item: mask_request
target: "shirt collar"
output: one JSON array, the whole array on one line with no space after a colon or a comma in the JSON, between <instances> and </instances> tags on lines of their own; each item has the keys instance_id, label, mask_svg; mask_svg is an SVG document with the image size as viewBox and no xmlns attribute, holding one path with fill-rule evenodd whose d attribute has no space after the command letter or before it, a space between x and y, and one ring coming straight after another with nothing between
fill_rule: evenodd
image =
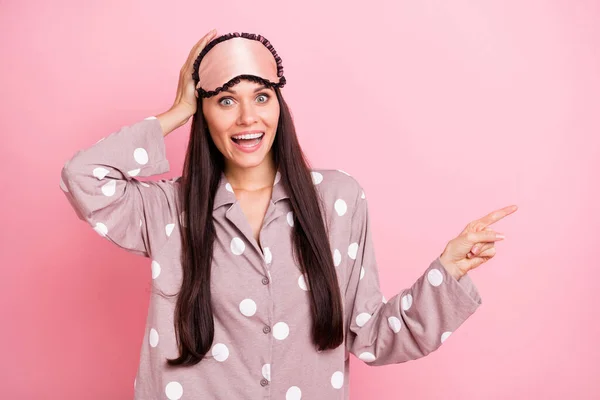
<instances>
[{"instance_id":1,"label":"shirt collar","mask_svg":"<svg viewBox=\"0 0 600 400\"><path fill-rule=\"evenodd\" d=\"M237 199L230 184L225 176L224 172L221 172L221 178L215 194L214 201L213 210L223 205L236 203ZM281 172L278 170L275 177L272 193L271 200L275 203L280 200L290 198L281 181Z\"/></svg>"}]
</instances>

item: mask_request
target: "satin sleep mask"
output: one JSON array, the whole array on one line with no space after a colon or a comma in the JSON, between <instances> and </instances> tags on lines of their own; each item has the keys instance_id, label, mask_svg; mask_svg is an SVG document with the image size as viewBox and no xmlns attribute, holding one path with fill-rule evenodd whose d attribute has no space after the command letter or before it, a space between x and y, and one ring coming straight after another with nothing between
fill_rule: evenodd
<instances>
[{"instance_id":1,"label":"satin sleep mask","mask_svg":"<svg viewBox=\"0 0 600 400\"><path fill-rule=\"evenodd\" d=\"M262 83L269 87L283 87L286 82L283 72L282 61L269 41L263 35L236 32L226 34L212 40L200 53L195 61L193 75L196 85L200 84L197 90L200 98L210 97L238 83L241 78L248 78Z\"/></svg>"}]
</instances>

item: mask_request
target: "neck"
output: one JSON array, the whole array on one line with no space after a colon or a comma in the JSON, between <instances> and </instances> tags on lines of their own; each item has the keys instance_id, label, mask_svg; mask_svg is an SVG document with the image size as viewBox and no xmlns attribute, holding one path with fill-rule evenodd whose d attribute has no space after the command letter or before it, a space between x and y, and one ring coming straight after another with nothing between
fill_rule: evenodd
<instances>
[{"instance_id":1,"label":"neck","mask_svg":"<svg viewBox=\"0 0 600 400\"><path fill-rule=\"evenodd\" d=\"M249 191L253 191L272 186L275 178L276 170L273 159L270 154L258 165L253 167L242 167L226 162L224 173L227 179L234 189Z\"/></svg>"}]
</instances>

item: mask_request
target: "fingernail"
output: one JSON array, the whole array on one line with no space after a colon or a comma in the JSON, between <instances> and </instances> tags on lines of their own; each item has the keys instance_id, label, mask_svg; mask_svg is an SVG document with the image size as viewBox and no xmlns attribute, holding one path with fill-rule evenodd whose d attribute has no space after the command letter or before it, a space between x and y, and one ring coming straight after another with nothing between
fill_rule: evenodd
<instances>
[{"instance_id":1,"label":"fingernail","mask_svg":"<svg viewBox=\"0 0 600 400\"><path fill-rule=\"evenodd\" d=\"M504 239L505 237L504 235L500 234L496 234L496 238L499 239Z\"/></svg>"},{"instance_id":2,"label":"fingernail","mask_svg":"<svg viewBox=\"0 0 600 400\"><path fill-rule=\"evenodd\" d=\"M478 251L479 249L476 245L472 250L471 252L474 254L476 254Z\"/></svg>"}]
</instances>

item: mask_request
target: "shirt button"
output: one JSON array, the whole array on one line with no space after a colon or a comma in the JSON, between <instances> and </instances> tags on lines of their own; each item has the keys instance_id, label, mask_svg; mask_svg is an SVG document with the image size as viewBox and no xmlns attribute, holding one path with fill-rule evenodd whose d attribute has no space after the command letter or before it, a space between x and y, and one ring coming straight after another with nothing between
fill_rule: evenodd
<instances>
[{"instance_id":1,"label":"shirt button","mask_svg":"<svg viewBox=\"0 0 600 400\"><path fill-rule=\"evenodd\" d=\"M263 386L263 387L268 385L268 381L267 380L263 378L260 382L261 386Z\"/></svg>"},{"instance_id":2,"label":"shirt button","mask_svg":"<svg viewBox=\"0 0 600 400\"><path fill-rule=\"evenodd\" d=\"M263 277L262 282L265 286L266 285L269 283L269 279L267 277Z\"/></svg>"},{"instance_id":3,"label":"shirt button","mask_svg":"<svg viewBox=\"0 0 600 400\"><path fill-rule=\"evenodd\" d=\"M268 326L266 326L263 328L263 332L266 334L270 332L271 330L272 329Z\"/></svg>"}]
</instances>

